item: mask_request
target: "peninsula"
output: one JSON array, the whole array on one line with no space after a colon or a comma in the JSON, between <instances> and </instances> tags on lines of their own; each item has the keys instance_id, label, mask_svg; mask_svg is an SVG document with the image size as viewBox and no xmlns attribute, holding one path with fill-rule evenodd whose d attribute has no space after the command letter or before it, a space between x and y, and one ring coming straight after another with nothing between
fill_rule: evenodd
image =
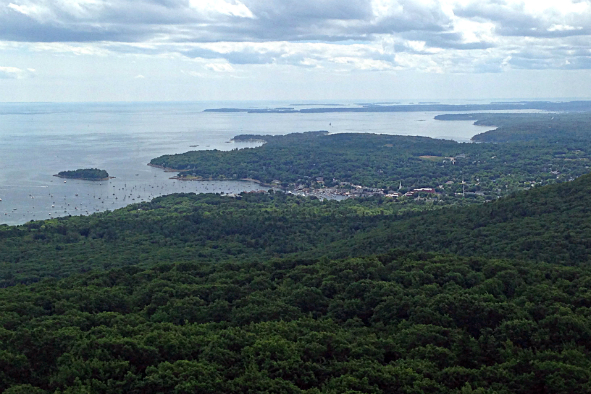
<instances>
[{"instance_id":1,"label":"peninsula","mask_svg":"<svg viewBox=\"0 0 591 394\"><path fill-rule=\"evenodd\" d=\"M111 179L107 171L95 168L89 169L79 169L72 171L62 171L55 175L54 176L62 178L73 179L87 180L94 181L101 181Z\"/></svg>"},{"instance_id":2,"label":"peninsula","mask_svg":"<svg viewBox=\"0 0 591 394\"><path fill-rule=\"evenodd\" d=\"M297 194L321 196L356 197L379 195L398 198L406 203L414 201L420 204L427 200L445 204L481 203L534 187L569 181L589 172L591 134L585 126L591 122L589 113L504 113L448 114L436 116L437 120L466 120L498 128L473 136L473 141L495 143L459 143L454 141L412 136L383 135L367 133L331 133L320 131L282 135L261 135L245 134L234 137L233 142L254 141L265 142L259 147L229 151L205 150L162 156L152 160L150 164L178 171L177 180L232 180L255 179L264 184Z\"/></svg>"}]
</instances>

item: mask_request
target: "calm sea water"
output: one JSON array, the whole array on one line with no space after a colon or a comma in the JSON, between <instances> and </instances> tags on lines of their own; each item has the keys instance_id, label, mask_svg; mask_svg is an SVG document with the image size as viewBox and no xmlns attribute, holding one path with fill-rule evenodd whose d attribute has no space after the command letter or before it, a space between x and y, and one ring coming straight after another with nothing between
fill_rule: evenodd
<instances>
[{"instance_id":1,"label":"calm sea water","mask_svg":"<svg viewBox=\"0 0 591 394\"><path fill-rule=\"evenodd\" d=\"M260 189L259 185L248 182L181 182L169 179L172 174L145 165L153 158L165 154L179 153L199 149L213 149L226 150L257 145L228 142L236 134L282 134L325 129L332 133L357 132L426 136L467 142L473 135L488 130L465 121L451 122L435 121L433 112L387 113L262 114L202 112L207 108L232 107L282 107L290 103L230 103L208 102L204 103L120 103L98 104L0 103L0 224L21 224L29 221L69 215L91 214L97 211L111 210L166 194L178 192L216 192L233 193ZM104 169L117 178L104 182L59 179L52 176L60 171L91 167Z\"/></svg>"}]
</instances>

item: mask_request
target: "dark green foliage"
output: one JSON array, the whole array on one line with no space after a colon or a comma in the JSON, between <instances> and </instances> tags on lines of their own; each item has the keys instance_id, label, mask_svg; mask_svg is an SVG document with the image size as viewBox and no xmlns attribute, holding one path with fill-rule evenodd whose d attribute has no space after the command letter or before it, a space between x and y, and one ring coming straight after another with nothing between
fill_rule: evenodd
<instances>
[{"instance_id":1,"label":"dark green foliage","mask_svg":"<svg viewBox=\"0 0 591 394\"><path fill-rule=\"evenodd\" d=\"M104 170L102 170L95 168L91 169L79 169L72 171L62 171L58 173L59 177L76 179L93 180L100 180L109 178L109 174Z\"/></svg>"},{"instance_id":2,"label":"dark green foliage","mask_svg":"<svg viewBox=\"0 0 591 394\"><path fill-rule=\"evenodd\" d=\"M216 195L178 194L91 216L56 219L0 228L0 314L0 392L12 394L137 393L489 393L591 393L591 241L591 174L570 182L535 189L482 205L440 210L446 201L397 201L380 197L337 202L291 196L283 193L246 194L233 198ZM581 138L545 150L537 143L506 145L505 165L490 164L487 171L523 170L528 175L538 160L566 160L580 163L569 170L582 170ZM419 168L432 160L417 160L412 155L458 154L459 144L412 137L398 140L410 154L406 160ZM339 157L324 159L323 132L270 138L265 147L280 150L283 143L304 138L304 146L322 153L314 163L325 169ZM359 135L336 137L343 156L359 161ZM367 153L379 157L381 148L395 148L388 136L370 136ZM263 148L219 157L222 166L238 157L266 157ZM490 155L496 144L465 145ZM350 171L351 180L368 173L365 161L358 171ZM458 161L457 167L467 171L471 165Z\"/></svg>"},{"instance_id":3,"label":"dark green foliage","mask_svg":"<svg viewBox=\"0 0 591 394\"><path fill-rule=\"evenodd\" d=\"M2 286L34 282L47 277L60 277L93 269L106 269L135 265L147 267L164 262L258 261L274 257L297 256L315 258L325 255L336 258L388 252L392 247L461 254L525 259L571 265L587 265L591 254L591 217L588 210L591 205L591 174L568 183L535 189L487 204L455 209L436 209L438 205L407 205L382 197L342 201L323 201L278 193L266 194L244 194L237 199L215 195L180 194L155 199L151 202L86 217L70 217L30 223L19 227L0 226L0 277Z\"/></svg>"},{"instance_id":4,"label":"dark green foliage","mask_svg":"<svg viewBox=\"0 0 591 394\"><path fill-rule=\"evenodd\" d=\"M48 276L61 277L93 269L106 269L135 265L150 266L164 262L189 261L257 260L297 253L318 248L341 239L351 238L354 234L372 229L402 211L411 209L408 205L392 203L392 199L376 198L363 200L329 201L292 196L282 193L265 194L244 194L237 199L209 194L178 194L155 199L150 202L132 205L115 211L96 214L86 217L69 217L29 223L18 227L0 226L0 286L6 286L21 283L31 283ZM431 209L428 205L411 208Z\"/></svg>"},{"instance_id":5,"label":"dark green foliage","mask_svg":"<svg viewBox=\"0 0 591 394\"><path fill-rule=\"evenodd\" d=\"M491 256L535 260L567 265L589 265L591 261L591 175L585 175L571 182L534 189L489 203L457 209L449 209L426 212L392 222L381 228L357 235L355 239L326 247L334 252L333 256L355 254L364 250L385 251L389 248L395 247L471 255Z\"/></svg>"},{"instance_id":6,"label":"dark green foliage","mask_svg":"<svg viewBox=\"0 0 591 394\"><path fill-rule=\"evenodd\" d=\"M490 142L501 143L531 141L541 141L565 145L571 143L588 143L591 139L591 115L588 111L581 113L522 114L481 114L459 115L442 115L435 118L443 120L465 117L472 119L478 119L474 124L482 126L496 126L497 129L482 133L475 136L471 140L478 142Z\"/></svg>"},{"instance_id":7,"label":"dark green foliage","mask_svg":"<svg viewBox=\"0 0 591 394\"><path fill-rule=\"evenodd\" d=\"M306 393L463 393L467 392L498 393L558 393L589 392L591 375L589 289L591 271L585 268L563 268L547 265L395 251L387 255L343 260L275 260L265 263L178 264L157 266L147 271L134 267L102 273L90 273L61 280L4 289L0 294L0 389L10 393L39 392L162 393L242 393L247 392Z\"/></svg>"},{"instance_id":8,"label":"dark green foliage","mask_svg":"<svg viewBox=\"0 0 591 394\"><path fill-rule=\"evenodd\" d=\"M401 183L404 191L422 187L434 187L444 197L453 198L466 192L472 202L480 202L529 188L533 185L543 185L566 181L588 172L589 161L591 157L591 139L582 141L565 138L560 144L544 140L514 142L510 144L473 144L419 137L365 134L342 134L326 135L323 131L279 136L237 136L249 140L255 139L267 141L262 147L229 151L193 151L182 154L161 156L152 160L151 164L182 170L178 177L196 177L216 179L236 179L253 178L269 184L276 180L288 187L332 187L344 182L387 190L398 190ZM315 182L318 177L324 178L322 185Z\"/></svg>"}]
</instances>

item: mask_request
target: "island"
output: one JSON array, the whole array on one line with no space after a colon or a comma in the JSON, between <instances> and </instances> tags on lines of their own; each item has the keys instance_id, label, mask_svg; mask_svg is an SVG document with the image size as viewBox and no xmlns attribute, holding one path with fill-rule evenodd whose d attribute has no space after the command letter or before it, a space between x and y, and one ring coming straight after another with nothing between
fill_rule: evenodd
<instances>
[{"instance_id":1,"label":"island","mask_svg":"<svg viewBox=\"0 0 591 394\"><path fill-rule=\"evenodd\" d=\"M87 180L94 181L102 181L110 179L115 177L110 177L107 171L95 168L89 169L79 169L72 171L62 171L55 175L54 176L62 178L73 179Z\"/></svg>"}]
</instances>

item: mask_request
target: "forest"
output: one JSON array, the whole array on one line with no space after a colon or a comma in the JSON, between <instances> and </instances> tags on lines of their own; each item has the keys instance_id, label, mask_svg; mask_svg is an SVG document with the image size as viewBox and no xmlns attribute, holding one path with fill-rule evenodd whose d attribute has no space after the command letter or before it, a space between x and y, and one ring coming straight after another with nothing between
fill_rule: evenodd
<instances>
[{"instance_id":1,"label":"forest","mask_svg":"<svg viewBox=\"0 0 591 394\"><path fill-rule=\"evenodd\" d=\"M113 211L87 216L69 217L33 222L20 226L0 226L0 246L3 252L0 267L0 287L33 283L48 277L58 278L91 270L117 268L133 265L146 267L165 262L182 262L258 261L278 257L317 258L324 256L332 258L358 257L378 253L386 253L392 248L451 253L467 256L491 256L547 262L562 265L588 265L591 261L591 219L589 215L591 203L591 175L585 175L572 182L537 188L489 203L455 208L445 208L436 204L403 204L388 198L378 197L340 201L312 199L279 192L243 194L237 198L208 194L180 194L167 196Z\"/></svg>"},{"instance_id":2,"label":"forest","mask_svg":"<svg viewBox=\"0 0 591 394\"><path fill-rule=\"evenodd\" d=\"M588 247L590 174L571 182L539 188L483 205L452 209L399 209L400 205L383 198L325 202L281 193L245 194L236 198L214 195L172 195L107 213L0 227L5 289L0 290L0 389L7 393L238 392L297 393L567 393L588 391L591 356L589 352L591 304L589 252L579 248ZM508 240L506 231L520 231Z\"/></svg>"},{"instance_id":3,"label":"forest","mask_svg":"<svg viewBox=\"0 0 591 394\"><path fill-rule=\"evenodd\" d=\"M58 177L73 179L92 180L104 180L109 178L109 175L107 171L96 168L91 168L89 169L79 169L71 171L62 171L57 174Z\"/></svg>"},{"instance_id":4,"label":"forest","mask_svg":"<svg viewBox=\"0 0 591 394\"><path fill-rule=\"evenodd\" d=\"M559 143L545 139L513 141L499 144L465 143L421 137L366 134L328 134L324 131L276 136L237 136L235 140L262 140L267 142L261 147L228 151L193 151L181 154L161 156L152 160L150 164L179 170L178 179L255 179L290 191L328 189L338 191L349 190L355 185L366 188L379 189L380 193L411 191L416 188L435 188L441 201L451 205L458 203L457 195L470 196L472 202L479 203L533 187L568 181L588 172L591 158L591 139L566 138Z\"/></svg>"},{"instance_id":5,"label":"forest","mask_svg":"<svg viewBox=\"0 0 591 394\"><path fill-rule=\"evenodd\" d=\"M541 127L529 140L520 137L522 120L488 120L516 142L468 144L422 138L369 135L332 135L320 132L268 137L261 148L230 152L190 153L166 158L183 169L199 171L191 166L209 156L209 170L232 164L262 172L279 171L269 152L284 152L287 159L314 152L324 173L343 156L360 164L346 176L377 182L382 178L361 166L370 154L389 159L407 154L402 162L423 170L436 162L419 156L453 157L457 162L447 166L468 179L469 158L487 158L505 151L502 163L487 161L491 174L531 162L532 168L562 157L564 163L578 163L566 177L541 186L515 189L480 205L459 196L453 207L444 198L394 199L381 195L340 201L299 196L275 190L236 194L175 194L101 213L31 222L18 226L0 225L0 392L9 394L160 393L385 393L514 394L591 392L591 174L585 174L584 137L574 135L561 144L548 142ZM393 165L383 172L411 170ZM293 177L314 171L309 165ZM246 141L261 136L241 136ZM166 160L154 164L169 166Z\"/></svg>"},{"instance_id":6,"label":"forest","mask_svg":"<svg viewBox=\"0 0 591 394\"><path fill-rule=\"evenodd\" d=\"M587 143L591 137L589 127L591 116L590 112L573 112L571 113L513 113L509 114L503 113L449 114L435 116L435 119L444 121L457 120L473 120L475 125L484 126L493 126L497 129L478 134L471 139L476 142L503 143L533 141L543 141L558 144L577 143Z\"/></svg>"},{"instance_id":7,"label":"forest","mask_svg":"<svg viewBox=\"0 0 591 394\"><path fill-rule=\"evenodd\" d=\"M7 393L456 393L577 393L590 391L591 273L588 268L561 267L547 264L395 251L388 254L338 260L321 259L307 260L273 259L263 262L241 263L183 263L158 265L148 269L133 267L73 276L60 281L45 281L29 286L11 287L0 292L0 389Z\"/></svg>"}]
</instances>

